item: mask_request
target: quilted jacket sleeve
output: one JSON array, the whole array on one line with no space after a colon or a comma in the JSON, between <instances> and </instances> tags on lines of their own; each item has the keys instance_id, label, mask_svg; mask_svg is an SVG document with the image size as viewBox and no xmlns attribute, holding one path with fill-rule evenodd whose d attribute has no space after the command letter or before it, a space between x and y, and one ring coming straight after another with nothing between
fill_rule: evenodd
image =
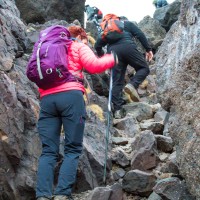
<instances>
[{"instance_id":1,"label":"quilted jacket sleeve","mask_svg":"<svg viewBox=\"0 0 200 200\"><path fill-rule=\"evenodd\" d=\"M79 50L79 57L81 65L83 66L85 70L92 74L97 73L101 73L110 68L114 67L115 63L115 62L114 58L112 54L106 54L100 58L97 57L94 53L88 46L83 44Z\"/></svg>"}]
</instances>

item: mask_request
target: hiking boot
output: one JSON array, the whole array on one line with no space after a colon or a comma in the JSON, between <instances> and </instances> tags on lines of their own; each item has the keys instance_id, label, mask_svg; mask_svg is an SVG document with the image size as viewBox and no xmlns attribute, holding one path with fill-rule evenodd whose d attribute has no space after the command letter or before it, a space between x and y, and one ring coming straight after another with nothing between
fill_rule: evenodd
<instances>
[{"instance_id":1,"label":"hiking boot","mask_svg":"<svg viewBox=\"0 0 200 200\"><path fill-rule=\"evenodd\" d=\"M128 83L125 87L124 90L126 93L130 95L131 99L135 102L139 102L140 100L140 98L138 94L136 89L135 88L132 84Z\"/></svg>"},{"instance_id":2,"label":"hiking boot","mask_svg":"<svg viewBox=\"0 0 200 200\"><path fill-rule=\"evenodd\" d=\"M132 103L133 102L131 98L130 99L130 95L123 90L123 97L122 97L124 102L123 103L122 105L124 105L128 103Z\"/></svg>"},{"instance_id":3,"label":"hiking boot","mask_svg":"<svg viewBox=\"0 0 200 200\"><path fill-rule=\"evenodd\" d=\"M120 119L125 117L126 115L126 113L124 109L123 108L119 110L116 110L114 113L114 118L116 119Z\"/></svg>"},{"instance_id":4,"label":"hiking boot","mask_svg":"<svg viewBox=\"0 0 200 200\"><path fill-rule=\"evenodd\" d=\"M56 195L54 198L54 200L74 200L72 196L70 195L71 196L60 195Z\"/></svg>"},{"instance_id":5,"label":"hiking boot","mask_svg":"<svg viewBox=\"0 0 200 200\"><path fill-rule=\"evenodd\" d=\"M41 197L37 198L37 200L49 200L49 198L44 197Z\"/></svg>"}]
</instances>

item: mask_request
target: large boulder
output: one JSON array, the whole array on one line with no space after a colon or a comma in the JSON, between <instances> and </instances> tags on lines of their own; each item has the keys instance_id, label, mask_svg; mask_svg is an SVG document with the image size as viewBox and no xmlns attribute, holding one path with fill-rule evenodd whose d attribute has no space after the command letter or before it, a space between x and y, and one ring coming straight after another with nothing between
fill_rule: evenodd
<instances>
[{"instance_id":1,"label":"large boulder","mask_svg":"<svg viewBox=\"0 0 200 200\"><path fill-rule=\"evenodd\" d=\"M160 46L164 39L166 34L166 30L162 27L158 20L156 20L150 17L151 16L147 16L143 18L143 20L138 23L138 27L145 33L145 35L150 43L151 46L154 51L157 51L158 47ZM145 52L144 49L143 51Z\"/></svg>"},{"instance_id":2,"label":"large boulder","mask_svg":"<svg viewBox=\"0 0 200 200\"><path fill-rule=\"evenodd\" d=\"M147 171L156 167L158 159L157 145L156 140L152 132L150 131L145 131L140 134L140 135L136 137L134 142L131 145L133 150L132 154L131 163L131 169L139 169L143 171Z\"/></svg>"},{"instance_id":3,"label":"large boulder","mask_svg":"<svg viewBox=\"0 0 200 200\"><path fill-rule=\"evenodd\" d=\"M156 182L156 176L151 173L144 172L136 169L137 170L132 170L127 172L123 179L122 184L123 189L127 192L135 194L139 194L141 196L149 196L152 191L154 186Z\"/></svg>"},{"instance_id":4,"label":"large boulder","mask_svg":"<svg viewBox=\"0 0 200 200\"><path fill-rule=\"evenodd\" d=\"M162 7L158 9L156 9L155 14L154 12L153 18L159 21L162 27L165 28L166 31L170 31L169 30L174 22L175 23L178 19L179 13L180 15L180 10L181 0L177 0L172 3L166 6Z\"/></svg>"},{"instance_id":5,"label":"large boulder","mask_svg":"<svg viewBox=\"0 0 200 200\"><path fill-rule=\"evenodd\" d=\"M38 22L39 23L43 23L49 20L55 19L64 20L69 21L67 22L72 22L76 19L77 19L82 23L80 24L84 24L84 10L85 0L81 1L77 0L72 1L70 0L58 0L60 1L52 0L36 0L38 1L32 0L16 0L16 4L21 14L21 18L27 23L34 23Z\"/></svg>"},{"instance_id":6,"label":"large boulder","mask_svg":"<svg viewBox=\"0 0 200 200\"><path fill-rule=\"evenodd\" d=\"M173 200L182 200L180 199L187 200L195 200L195 198L189 193L187 189L184 181L182 181L175 177L170 177L172 178L167 178L159 180L153 189L154 189L154 192L158 194L158 195L162 197L162 199Z\"/></svg>"},{"instance_id":7,"label":"large boulder","mask_svg":"<svg viewBox=\"0 0 200 200\"><path fill-rule=\"evenodd\" d=\"M199 119L200 107L200 87L199 83L200 79L200 72L199 68L200 64L200 34L199 36L200 28L200 23L199 0L182 0L181 11L179 20L174 24L168 33L157 54L157 62L156 60L157 72L158 98L161 102L163 107L170 112L169 123L169 132L176 146L177 157L177 161L180 168L180 174L186 179L186 183L189 187L192 194L196 195L198 200L200 197L200 177L198 176L200 169L200 163L199 159L200 153L199 137L200 133L200 123Z\"/></svg>"}]
</instances>

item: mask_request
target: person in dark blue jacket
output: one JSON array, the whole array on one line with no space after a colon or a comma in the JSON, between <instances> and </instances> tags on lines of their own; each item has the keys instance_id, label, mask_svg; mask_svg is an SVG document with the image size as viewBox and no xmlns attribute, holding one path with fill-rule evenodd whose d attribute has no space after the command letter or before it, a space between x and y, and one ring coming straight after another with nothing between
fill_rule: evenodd
<instances>
[{"instance_id":1,"label":"person in dark blue jacket","mask_svg":"<svg viewBox=\"0 0 200 200\"><path fill-rule=\"evenodd\" d=\"M87 21L92 21L96 26L99 33L102 31L100 25L99 25L102 20L103 16L103 15L102 11L98 8L94 6L92 7L88 5L85 5L85 11L87 15Z\"/></svg>"},{"instance_id":2,"label":"person in dark blue jacket","mask_svg":"<svg viewBox=\"0 0 200 200\"><path fill-rule=\"evenodd\" d=\"M154 4L156 8L160 8L165 6L169 4L168 3L166 0L154 0L153 3Z\"/></svg>"}]
</instances>

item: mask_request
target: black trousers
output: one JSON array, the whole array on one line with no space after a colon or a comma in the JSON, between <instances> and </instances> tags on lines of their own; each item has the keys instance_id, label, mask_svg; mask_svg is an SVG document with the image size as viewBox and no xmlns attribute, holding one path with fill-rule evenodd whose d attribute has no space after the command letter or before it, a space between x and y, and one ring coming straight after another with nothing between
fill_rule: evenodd
<instances>
[{"instance_id":1,"label":"black trousers","mask_svg":"<svg viewBox=\"0 0 200 200\"><path fill-rule=\"evenodd\" d=\"M108 48L108 52L113 51L117 54L119 62L118 65L113 68L113 82L112 97L112 101L114 109L114 111L121 109L123 104L124 104L124 101L122 97L122 93L125 82L125 75L128 64L129 65L134 68L136 72L134 76L131 78L130 83L137 89L139 86L145 79L149 74L150 72L149 67L145 59L143 54L137 50L135 44L131 43L125 43L121 44L111 45Z\"/></svg>"}]
</instances>

